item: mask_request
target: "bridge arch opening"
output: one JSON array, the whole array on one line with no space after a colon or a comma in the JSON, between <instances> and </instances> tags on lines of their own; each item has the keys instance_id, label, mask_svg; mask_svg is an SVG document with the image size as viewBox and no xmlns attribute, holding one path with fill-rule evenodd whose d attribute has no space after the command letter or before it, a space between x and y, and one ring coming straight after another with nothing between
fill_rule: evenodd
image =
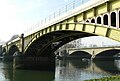
<instances>
[{"instance_id":1,"label":"bridge arch opening","mask_svg":"<svg viewBox=\"0 0 120 81\"><path fill-rule=\"evenodd\" d=\"M103 17L103 23L104 25L108 25L108 15L106 13Z\"/></svg>"},{"instance_id":2,"label":"bridge arch opening","mask_svg":"<svg viewBox=\"0 0 120 81\"><path fill-rule=\"evenodd\" d=\"M6 54L6 50L7 49L3 48L2 53L3 55Z\"/></svg>"},{"instance_id":3,"label":"bridge arch opening","mask_svg":"<svg viewBox=\"0 0 120 81\"><path fill-rule=\"evenodd\" d=\"M3 48L3 52L6 52L6 50L7 49Z\"/></svg>"},{"instance_id":4,"label":"bridge arch opening","mask_svg":"<svg viewBox=\"0 0 120 81\"><path fill-rule=\"evenodd\" d=\"M118 49L109 49L111 50L107 50L100 53L95 56L95 59L102 59L106 60L107 59L111 60L114 59L115 55L118 55L116 54L120 53L120 50Z\"/></svg>"},{"instance_id":5,"label":"bridge arch opening","mask_svg":"<svg viewBox=\"0 0 120 81\"><path fill-rule=\"evenodd\" d=\"M89 20L86 20L87 23L89 23Z\"/></svg>"},{"instance_id":6,"label":"bridge arch opening","mask_svg":"<svg viewBox=\"0 0 120 81\"><path fill-rule=\"evenodd\" d=\"M52 70L54 69L55 63L55 54L54 52L62 46L67 43L76 39L84 37L93 36L93 34L91 34L83 32L76 31L66 30L62 30L58 31L53 31L49 33L45 34L43 34L43 35L39 37L30 44L24 52L24 56L27 60L28 64L30 64L31 67L32 64L33 62L34 67L36 67L42 69L48 69L48 68ZM34 65L34 63L37 63L38 65ZM38 67L39 64L40 67ZM32 63L30 62L32 61Z\"/></svg>"},{"instance_id":7,"label":"bridge arch opening","mask_svg":"<svg viewBox=\"0 0 120 81\"><path fill-rule=\"evenodd\" d=\"M97 17L97 24L101 24L101 17L99 17L101 16Z\"/></svg>"},{"instance_id":8,"label":"bridge arch opening","mask_svg":"<svg viewBox=\"0 0 120 81\"><path fill-rule=\"evenodd\" d=\"M42 36L38 38L33 42L28 47L24 53L25 55L34 56L38 55L39 56L45 56L45 57L49 55L48 53L50 53L51 49L53 53L62 46L67 43L73 40L84 37L93 36L95 35L87 33L76 31L62 30L61 31L57 31L51 32Z\"/></svg>"},{"instance_id":9,"label":"bridge arch opening","mask_svg":"<svg viewBox=\"0 0 120 81\"><path fill-rule=\"evenodd\" d=\"M111 26L116 27L116 14L117 13L113 12L111 14Z\"/></svg>"},{"instance_id":10,"label":"bridge arch opening","mask_svg":"<svg viewBox=\"0 0 120 81\"><path fill-rule=\"evenodd\" d=\"M69 55L71 57L77 57L80 58L78 57L82 58L86 58L90 59L91 57L92 56L88 53L84 51L76 51Z\"/></svg>"},{"instance_id":11,"label":"bridge arch opening","mask_svg":"<svg viewBox=\"0 0 120 81\"><path fill-rule=\"evenodd\" d=\"M14 46L11 46L8 52L9 55L13 55L16 51L19 51L19 49L16 45L12 45Z\"/></svg>"},{"instance_id":12,"label":"bridge arch opening","mask_svg":"<svg viewBox=\"0 0 120 81\"><path fill-rule=\"evenodd\" d=\"M91 19L91 23L95 23L95 19L93 19L95 18Z\"/></svg>"},{"instance_id":13,"label":"bridge arch opening","mask_svg":"<svg viewBox=\"0 0 120 81\"><path fill-rule=\"evenodd\" d=\"M119 12L119 29L120 27L120 10Z\"/></svg>"}]
</instances>

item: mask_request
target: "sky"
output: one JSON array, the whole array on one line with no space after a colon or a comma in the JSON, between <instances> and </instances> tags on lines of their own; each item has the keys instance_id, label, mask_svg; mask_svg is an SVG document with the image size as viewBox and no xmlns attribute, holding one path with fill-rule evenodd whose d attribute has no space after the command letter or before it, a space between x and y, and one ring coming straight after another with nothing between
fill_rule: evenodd
<instances>
[{"instance_id":1,"label":"sky","mask_svg":"<svg viewBox=\"0 0 120 81\"><path fill-rule=\"evenodd\" d=\"M59 8L68 3L74 0L0 0L0 39L5 41L9 40L12 36L16 34L20 34L29 28L33 25L46 17L52 13Z\"/></svg>"},{"instance_id":2,"label":"sky","mask_svg":"<svg viewBox=\"0 0 120 81\"><path fill-rule=\"evenodd\" d=\"M63 7L67 4L75 0L0 0L0 40L7 41L14 35L16 34L20 34L24 32L26 32L32 30L31 28L35 28L33 27L42 20L47 17L55 11ZM94 43L90 41L91 41L95 40L94 41L99 44L102 40L100 42L101 37L98 37L96 38L89 39L89 41L89 42L88 42L88 38L87 40L87 38L83 39L84 42L86 42L90 43ZM106 43L113 43L113 41L109 40L109 42L108 41L107 39L101 38L106 41L107 41ZM119 42L115 42L116 45ZM99 39L99 42L98 41Z\"/></svg>"}]
</instances>

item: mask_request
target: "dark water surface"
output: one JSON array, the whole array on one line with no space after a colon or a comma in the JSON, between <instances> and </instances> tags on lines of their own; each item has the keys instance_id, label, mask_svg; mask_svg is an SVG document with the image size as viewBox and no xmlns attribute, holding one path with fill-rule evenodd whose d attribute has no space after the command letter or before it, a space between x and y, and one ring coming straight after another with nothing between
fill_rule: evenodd
<instances>
[{"instance_id":1,"label":"dark water surface","mask_svg":"<svg viewBox=\"0 0 120 81\"><path fill-rule=\"evenodd\" d=\"M58 60L57 59L56 64L55 72L49 71L30 70L23 70L13 69L12 67L12 63L7 62L7 63L0 61L0 81L82 81L88 79L99 78L109 76L116 75L120 75L120 60L110 61L98 61L94 62L88 61L74 60L70 60L62 61Z\"/></svg>"}]
</instances>

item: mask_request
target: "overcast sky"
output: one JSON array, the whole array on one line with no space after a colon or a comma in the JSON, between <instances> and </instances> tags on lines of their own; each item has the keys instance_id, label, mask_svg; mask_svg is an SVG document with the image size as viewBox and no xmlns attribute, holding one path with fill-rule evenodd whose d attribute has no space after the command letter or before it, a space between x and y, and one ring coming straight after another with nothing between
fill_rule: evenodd
<instances>
[{"instance_id":1,"label":"overcast sky","mask_svg":"<svg viewBox=\"0 0 120 81\"><path fill-rule=\"evenodd\" d=\"M38 22L40 22L40 20L42 20L46 17L53 13L55 11L69 3L73 1L74 0L0 0L0 39L6 41L8 41L13 35L18 34L22 34L20 33L24 32L33 25ZM88 41L88 39L84 39L83 41L87 43L91 43L93 43L93 41L98 44L102 42L100 41L107 41L107 42L104 43L113 43L114 45L113 41L109 41L107 39L105 40L103 37L103 40L101 40L101 37L96 37L98 38L90 39L89 38L89 42ZM117 44L116 42L115 44Z\"/></svg>"}]
</instances>

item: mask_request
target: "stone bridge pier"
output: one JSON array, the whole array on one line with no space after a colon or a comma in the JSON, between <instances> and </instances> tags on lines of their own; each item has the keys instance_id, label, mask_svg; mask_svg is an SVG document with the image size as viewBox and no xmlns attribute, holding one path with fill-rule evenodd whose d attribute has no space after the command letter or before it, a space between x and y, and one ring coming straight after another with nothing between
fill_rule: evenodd
<instances>
[{"instance_id":1,"label":"stone bridge pier","mask_svg":"<svg viewBox=\"0 0 120 81\"><path fill-rule=\"evenodd\" d=\"M34 69L39 70L45 70L54 71L55 69L55 59L52 57L46 57L32 56L27 56L20 53L22 52L16 52L16 55L14 57L13 64L13 68L22 69L32 69L36 70Z\"/></svg>"},{"instance_id":2,"label":"stone bridge pier","mask_svg":"<svg viewBox=\"0 0 120 81\"><path fill-rule=\"evenodd\" d=\"M11 46L8 46L7 44L6 49L7 47L6 51L4 48L3 51L4 52L3 56L4 54L3 58L4 62L13 62L13 67L17 69L30 69L43 70L47 70L51 71L55 70L55 58L53 52L50 50L51 48L48 49L48 51L46 51L41 54L40 52L38 55L36 49L28 50L27 54L24 50L25 44L24 38L24 34L21 34L19 44L18 44L20 46L16 46L18 45L16 44L13 43L13 46L11 43Z\"/></svg>"}]
</instances>

